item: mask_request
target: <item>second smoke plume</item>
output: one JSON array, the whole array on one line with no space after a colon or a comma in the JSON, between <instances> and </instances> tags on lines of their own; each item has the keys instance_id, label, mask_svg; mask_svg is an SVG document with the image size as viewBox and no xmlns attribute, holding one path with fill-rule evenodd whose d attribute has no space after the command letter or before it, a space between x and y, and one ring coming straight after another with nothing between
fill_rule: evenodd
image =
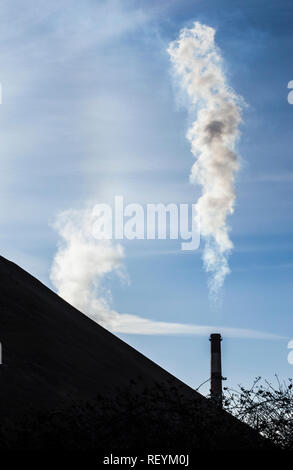
<instances>
[{"instance_id":1,"label":"second smoke plume","mask_svg":"<svg viewBox=\"0 0 293 470\"><path fill-rule=\"evenodd\" d=\"M201 225L201 234L205 240L203 259L206 271L211 274L210 283L210 291L213 296L217 296L229 271L227 257L233 246L229 236L229 228L227 224L227 216L234 212L235 196L234 182L235 174L239 168L239 160L234 148L239 132L238 128L241 121L241 100L228 85L224 71L221 55L214 41L215 30L211 27L196 22L191 29L184 28L180 33L179 39L170 43L168 51L176 73L180 78L183 89L187 92L192 106L196 105L197 115L187 133L187 138L191 144L191 150L196 159L192 167L190 178L192 182L198 182L202 187L202 194L197 203L197 208L200 215Z\"/></svg>"}]
</instances>

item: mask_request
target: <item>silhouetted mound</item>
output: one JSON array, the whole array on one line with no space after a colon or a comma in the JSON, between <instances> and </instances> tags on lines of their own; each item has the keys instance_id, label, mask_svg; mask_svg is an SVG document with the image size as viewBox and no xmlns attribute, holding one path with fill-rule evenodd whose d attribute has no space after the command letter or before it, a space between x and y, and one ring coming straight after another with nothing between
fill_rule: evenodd
<instances>
[{"instance_id":1,"label":"silhouetted mound","mask_svg":"<svg viewBox=\"0 0 293 470\"><path fill-rule=\"evenodd\" d=\"M13 263L0 256L0 338L3 350L3 363L0 367L0 416L1 420L0 445L1 449L112 449L125 449L135 447L210 449L267 449L270 445L248 427L226 413L217 409L212 403L67 303L29 274Z\"/></svg>"}]
</instances>

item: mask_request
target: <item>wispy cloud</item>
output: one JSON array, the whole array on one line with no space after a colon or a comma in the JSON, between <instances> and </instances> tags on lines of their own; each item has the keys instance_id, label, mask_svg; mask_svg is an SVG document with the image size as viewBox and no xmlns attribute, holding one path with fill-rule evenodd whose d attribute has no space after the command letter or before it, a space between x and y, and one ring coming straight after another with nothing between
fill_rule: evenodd
<instances>
[{"instance_id":1,"label":"wispy cloud","mask_svg":"<svg viewBox=\"0 0 293 470\"><path fill-rule=\"evenodd\" d=\"M119 333L150 335L169 335L206 336L212 333L220 333L226 337L254 339L273 340L284 339L284 337L279 335L255 330L237 328L222 326L213 326L167 322L162 322L148 319L133 315L122 314L118 314L117 318L110 329L114 332Z\"/></svg>"}]
</instances>

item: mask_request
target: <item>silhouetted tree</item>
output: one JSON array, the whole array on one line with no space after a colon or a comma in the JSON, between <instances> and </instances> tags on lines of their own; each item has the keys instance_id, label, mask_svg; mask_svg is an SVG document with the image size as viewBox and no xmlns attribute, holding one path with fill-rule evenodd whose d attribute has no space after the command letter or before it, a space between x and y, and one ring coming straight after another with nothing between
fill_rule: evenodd
<instances>
[{"instance_id":1,"label":"silhouetted tree","mask_svg":"<svg viewBox=\"0 0 293 470\"><path fill-rule=\"evenodd\" d=\"M285 449L293 449L293 382L291 378L286 381L281 381L280 381L277 375L275 385L257 376L250 388L246 388L240 385L235 390L224 386L224 398L223 403L224 409L256 430L265 437L269 439L277 445Z\"/></svg>"}]
</instances>

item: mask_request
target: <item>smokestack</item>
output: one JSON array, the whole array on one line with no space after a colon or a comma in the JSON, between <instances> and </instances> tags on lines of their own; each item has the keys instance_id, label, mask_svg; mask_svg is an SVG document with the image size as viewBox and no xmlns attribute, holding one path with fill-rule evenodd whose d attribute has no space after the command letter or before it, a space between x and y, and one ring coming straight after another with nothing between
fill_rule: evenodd
<instances>
[{"instance_id":1,"label":"smokestack","mask_svg":"<svg viewBox=\"0 0 293 470\"><path fill-rule=\"evenodd\" d=\"M221 343L222 339L220 334L210 334L211 350L211 389L210 387L211 399L220 407L222 407L222 378L221 355Z\"/></svg>"}]
</instances>

